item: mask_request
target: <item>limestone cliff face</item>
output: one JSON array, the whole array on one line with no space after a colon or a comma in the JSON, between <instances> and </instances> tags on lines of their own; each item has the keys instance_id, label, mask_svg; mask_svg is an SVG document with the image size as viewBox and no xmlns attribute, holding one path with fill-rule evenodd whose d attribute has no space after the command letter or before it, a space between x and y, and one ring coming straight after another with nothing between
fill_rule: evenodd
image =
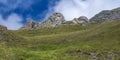
<instances>
[{"instance_id":1,"label":"limestone cliff face","mask_svg":"<svg viewBox=\"0 0 120 60\"><path fill-rule=\"evenodd\" d=\"M106 10L102 11L94 16L94 18L93 16L90 20L91 23L100 23L107 22L115 20L119 20L120 18L120 7L112 10Z\"/></svg>"}]
</instances>

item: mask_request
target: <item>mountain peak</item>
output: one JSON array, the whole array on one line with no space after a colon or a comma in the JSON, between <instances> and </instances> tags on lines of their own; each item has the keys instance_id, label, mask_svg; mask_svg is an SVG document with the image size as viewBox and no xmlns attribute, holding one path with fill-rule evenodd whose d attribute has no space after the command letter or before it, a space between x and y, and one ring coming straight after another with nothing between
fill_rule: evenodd
<instances>
[{"instance_id":1,"label":"mountain peak","mask_svg":"<svg viewBox=\"0 0 120 60\"><path fill-rule=\"evenodd\" d=\"M42 22L39 23L37 27L37 28L48 27L56 27L60 25L65 21L64 16L60 13L53 13L46 21Z\"/></svg>"}]
</instances>

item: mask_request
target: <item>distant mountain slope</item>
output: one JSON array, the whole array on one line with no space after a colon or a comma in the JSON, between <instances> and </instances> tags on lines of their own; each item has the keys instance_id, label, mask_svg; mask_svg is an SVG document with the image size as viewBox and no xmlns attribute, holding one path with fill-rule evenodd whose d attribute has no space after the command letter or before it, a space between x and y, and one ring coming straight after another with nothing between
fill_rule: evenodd
<instances>
[{"instance_id":1,"label":"distant mountain slope","mask_svg":"<svg viewBox=\"0 0 120 60\"><path fill-rule=\"evenodd\" d=\"M97 14L89 20L91 21L89 22L95 23L93 22L97 23L101 23L115 20L119 20L120 18L120 7L112 10L107 10L101 11L101 12Z\"/></svg>"}]
</instances>

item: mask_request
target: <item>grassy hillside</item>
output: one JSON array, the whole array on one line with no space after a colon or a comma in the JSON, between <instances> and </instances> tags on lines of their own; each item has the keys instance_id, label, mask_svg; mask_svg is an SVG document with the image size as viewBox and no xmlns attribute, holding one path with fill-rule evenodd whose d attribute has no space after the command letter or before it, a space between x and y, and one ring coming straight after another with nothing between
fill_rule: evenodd
<instances>
[{"instance_id":1,"label":"grassy hillside","mask_svg":"<svg viewBox=\"0 0 120 60\"><path fill-rule=\"evenodd\" d=\"M54 28L44 28L36 30L25 30L11 31L7 31L7 39L6 36L0 40L3 42L5 38L5 40L6 40L10 39L14 41L14 46L13 44L9 45L5 44L0 44L0 59L3 60L94 60L92 59L106 60L110 59L115 60L119 60L120 58L120 27L120 21L112 21L114 22L109 22L101 24L92 24L88 26L74 25L64 25L60 27ZM11 37L8 37L9 36Z\"/></svg>"},{"instance_id":2,"label":"grassy hillside","mask_svg":"<svg viewBox=\"0 0 120 60\"><path fill-rule=\"evenodd\" d=\"M78 24L79 25L63 25L58 27L52 28L53 27L48 28L44 28L32 30L23 30L15 31L16 34L18 34L30 37L30 36L34 37L32 36L41 36L45 35L58 34L66 33L78 31L85 30L91 28L92 26L87 27L89 26L87 26L85 27ZM23 32L24 32L24 33L23 34Z\"/></svg>"}]
</instances>

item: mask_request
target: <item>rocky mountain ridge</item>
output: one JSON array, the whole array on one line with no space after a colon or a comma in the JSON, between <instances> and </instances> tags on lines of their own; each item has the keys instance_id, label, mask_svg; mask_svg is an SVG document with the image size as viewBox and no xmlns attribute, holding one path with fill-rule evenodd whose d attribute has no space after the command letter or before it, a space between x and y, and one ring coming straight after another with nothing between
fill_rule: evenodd
<instances>
[{"instance_id":1,"label":"rocky mountain ridge","mask_svg":"<svg viewBox=\"0 0 120 60\"><path fill-rule=\"evenodd\" d=\"M80 16L79 18L74 18L74 19L69 21L65 20L64 16L62 15L64 14L58 13L53 13L48 19L43 22L39 22L37 23L32 20L29 20L24 27L20 28L23 30L24 29L34 29L38 28L36 29L47 27L57 27L61 25L72 24L82 24L80 25L85 26L91 23L100 23L107 22L115 20L119 20L120 18L120 7L115 9L109 10L104 10L97 14L93 17L90 19L88 19L88 18L84 16Z\"/></svg>"},{"instance_id":2,"label":"rocky mountain ridge","mask_svg":"<svg viewBox=\"0 0 120 60\"><path fill-rule=\"evenodd\" d=\"M37 29L47 27L57 27L61 25L70 24L83 24L81 25L86 26L88 23L88 18L84 16L80 16L79 18L74 18L74 19L70 21L66 21L63 15L64 14L58 13L53 13L48 19L42 22L38 22L38 23L32 20L29 20L26 24L26 25L21 28L21 30L28 29Z\"/></svg>"},{"instance_id":3,"label":"rocky mountain ridge","mask_svg":"<svg viewBox=\"0 0 120 60\"><path fill-rule=\"evenodd\" d=\"M37 26L36 27L36 28L49 27L56 27L61 25L65 20L64 16L60 13L55 13L51 15L47 20L43 22L39 22Z\"/></svg>"}]
</instances>

